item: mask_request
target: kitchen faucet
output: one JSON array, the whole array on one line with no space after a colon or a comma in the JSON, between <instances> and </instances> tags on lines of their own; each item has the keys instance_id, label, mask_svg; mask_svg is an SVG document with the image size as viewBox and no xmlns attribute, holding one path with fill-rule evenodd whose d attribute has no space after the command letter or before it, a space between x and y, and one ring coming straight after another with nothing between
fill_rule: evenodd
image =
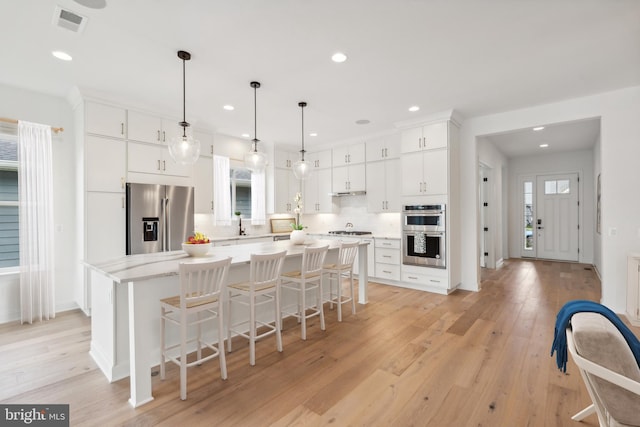
<instances>
[{"instance_id":1,"label":"kitchen faucet","mask_svg":"<svg viewBox=\"0 0 640 427\"><path fill-rule=\"evenodd\" d=\"M353 224L351 222L347 222L345 226L345 231L348 231L352 229L353 228Z\"/></svg>"},{"instance_id":2,"label":"kitchen faucet","mask_svg":"<svg viewBox=\"0 0 640 427\"><path fill-rule=\"evenodd\" d=\"M242 228L242 223L241 218L242 217L238 216L239 222L239 235L241 236L246 235L245 229Z\"/></svg>"}]
</instances>

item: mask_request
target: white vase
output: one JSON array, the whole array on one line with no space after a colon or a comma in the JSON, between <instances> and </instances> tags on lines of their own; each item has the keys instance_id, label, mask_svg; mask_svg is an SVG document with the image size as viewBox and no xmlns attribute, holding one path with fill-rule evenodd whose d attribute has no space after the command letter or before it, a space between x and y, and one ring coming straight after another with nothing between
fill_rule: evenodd
<instances>
[{"instance_id":1,"label":"white vase","mask_svg":"<svg viewBox=\"0 0 640 427\"><path fill-rule=\"evenodd\" d=\"M303 230L294 230L291 232L290 239L291 243L296 245L303 244L306 238L306 232Z\"/></svg>"}]
</instances>

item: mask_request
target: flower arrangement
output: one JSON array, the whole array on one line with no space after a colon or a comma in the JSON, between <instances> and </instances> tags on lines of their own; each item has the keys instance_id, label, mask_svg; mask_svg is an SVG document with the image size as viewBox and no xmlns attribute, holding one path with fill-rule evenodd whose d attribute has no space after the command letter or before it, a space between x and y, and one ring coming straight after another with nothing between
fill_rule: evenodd
<instances>
[{"instance_id":1,"label":"flower arrangement","mask_svg":"<svg viewBox=\"0 0 640 427\"><path fill-rule=\"evenodd\" d=\"M295 205L294 212L296 215L296 221L295 223L291 223L291 226L293 230L302 230L306 227L300 223L300 215L302 211L303 206L302 203L302 194L299 192L297 192L294 198Z\"/></svg>"}]
</instances>

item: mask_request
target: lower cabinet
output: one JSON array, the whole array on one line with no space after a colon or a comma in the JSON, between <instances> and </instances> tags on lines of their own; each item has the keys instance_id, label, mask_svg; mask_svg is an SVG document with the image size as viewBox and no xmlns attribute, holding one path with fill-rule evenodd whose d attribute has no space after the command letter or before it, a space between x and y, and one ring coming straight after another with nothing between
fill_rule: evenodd
<instances>
[{"instance_id":1,"label":"lower cabinet","mask_svg":"<svg viewBox=\"0 0 640 427\"><path fill-rule=\"evenodd\" d=\"M126 252L126 206L124 193L92 192L86 192L86 260L90 262L98 262L125 256Z\"/></svg>"},{"instance_id":2,"label":"lower cabinet","mask_svg":"<svg viewBox=\"0 0 640 427\"><path fill-rule=\"evenodd\" d=\"M375 277L388 280L399 281L401 277L400 239L383 239L375 238Z\"/></svg>"},{"instance_id":3,"label":"lower cabinet","mask_svg":"<svg viewBox=\"0 0 640 427\"><path fill-rule=\"evenodd\" d=\"M447 270L434 268L407 265L403 265L401 278L402 282L412 288L422 290L443 294L447 294L448 286L448 281Z\"/></svg>"}]
</instances>

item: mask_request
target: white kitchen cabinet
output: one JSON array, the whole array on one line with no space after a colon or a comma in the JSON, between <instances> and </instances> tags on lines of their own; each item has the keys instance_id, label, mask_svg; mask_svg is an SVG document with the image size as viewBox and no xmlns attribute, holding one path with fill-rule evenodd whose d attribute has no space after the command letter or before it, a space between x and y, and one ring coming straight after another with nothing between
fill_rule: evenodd
<instances>
[{"instance_id":1,"label":"white kitchen cabinet","mask_svg":"<svg viewBox=\"0 0 640 427\"><path fill-rule=\"evenodd\" d=\"M128 110L128 140L133 141L162 144L168 144L172 138L182 134L182 128L178 124L180 120L174 119L168 119L153 115L132 110Z\"/></svg>"},{"instance_id":2,"label":"white kitchen cabinet","mask_svg":"<svg viewBox=\"0 0 640 427\"><path fill-rule=\"evenodd\" d=\"M296 193L300 191L300 182L295 177L291 169L286 169L276 168L274 172L275 190L275 200L274 213L294 213L295 205L294 198ZM306 202L303 197L302 203L305 204Z\"/></svg>"},{"instance_id":3,"label":"white kitchen cabinet","mask_svg":"<svg viewBox=\"0 0 640 427\"><path fill-rule=\"evenodd\" d=\"M305 154L305 158L310 162L313 169L326 169L332 167L332 154L331 150L322 150L324 151L313 152Z\"/></svg>"},{"instance_id":4,"label":"white kitchen cabinet","mask_svg":"<svg viewBox=\"0 0 640 427\"><path fill-rule=\"evenodd\" d=\"M126 252L126 206L124 193L92 192L86 192L86 226L87 234L85 259L90 262L100 262L125 256Z\"/></svg>"},{"instance_id":5,"label":"white kitchen cabinet","mask_svg":"<svg viewBox=\"0 0 640 427\"><path fill-rule=\"evenodd\" d=\"M193 168L194 186L194 213L213 213L213 162L212 157L200 156Z\"/></svg>"},{"instance_id":6,"label":"white kitchen cabinet","mask_svg":"<svg viewBox=\"0 0 640 427\"><path fill-rule=\"evenodd\" d=\"M214 247L229 246L234 246L237 244L237 240L235 239L233 240L224 240L212 242Z\"/></svg>"},{"instance_id":7,"label":"white kitchen cabinet","mask_svg":"<svg viewBox=\"0 0 640 427\"><path fill-rule=\"evenodd\" d=\"M400 154L401 136L398 132L394 134L369 140L366 143L366 158L367 162L397 158L398 158Z\"/></svg>"},{"instance_id":8,"label":"white kitchen cabinet","mask_svg":"<svg viewBox=\"0 0 640 427\"><path fill-rule=\"evenodd\" d=\"M366 159L365 143L358 143L356 144L343 146L332 149L332 165L334 168L340 166L364 163Z\"/></svg>"},{"instance_id":9,"label":"white kitchen cabinet","mask_svg":"<svg viewBox=\"0 0 640 427\"><path fill-rule=\"evenodd\" d=\"M274 167L277 168L290 169L295 162L301 158L301 154L299 152L276 149L274 151Z\"/></svg>"},{"instance_id":10,"label":"white kitchen cabinet","mask_svg":"<svg viewBox=\"0 0 640 427\"><path fill-rule=\"evenodd\" d=\"M406 265L402 265L402 272L401 276L403 284L413 289L417 289L442 294L448 294L448 279L446 270L419 266Z\"/></svg>"},{"instance_id":11,"label":"white kitchen cabinet","mask_svg":"<svg viewBox=\"0 0 640 427\"><path fill-rule=\"evenodd\" d=\"M375 238L375 277L388 280L399 281L401 277L401 264L400 239L388 239Z\"/></svg>"},{"instance_id":12,"label":"white kitchen cabinet","mask_svg":"<svg viewBox=\"0 0 640 427\"><path fill-rule=\"evenodd\" d=\"M94 102L85 102L85 129L86 133L100 135L120 139L124 139L126 135L126 110L122 108L117 107Z\"/></svg>"},{"instance_id":13,"label":"white kitchen cabinet","mask_svg":"<svg viewBox=\"0 0 640 427\"><path fill-rule=\"evenodd\" d=\"M128 144L128 171L133 172L189 177L191 166L183 165L177 163L172 159L166 146L158 145L137 143L129 141Z\"/></svg>"},{"instance_id":14,"label":"white kitchen cabinet","mask_svg":"<svg viewBox=\"0 0 640 427\"><path fill-rule=\"evenodd\" d=\"M629 254L628 257L627 290L626 301L626 316L633 326L640 326L640 254Z\"/></svg>"},{"instance_id":15,"label":"white kitchen cabinet","mask_svg":"<svg viewBox=\"0 0 640 427\"><path fill-rule=\"evenodd\" d=\"M332 174L331 169L319 169L313 170L310 175L303 183L303 201L304 213L330 213L334 211L334 206L331 194L331 180Z\"/></svg>"},{"instance_id":16,"label":"white kitchen cabinet","mask_svg":"<svg viewBox=\"0 0 640 427\"><path fill-rule=\"evenodd\" d=\"M273 238L271 236L268 236L264 237L244 237L238 238L237 243L238 245L256 243L266 243L273 242Z\"/></svg>"},{"instance_id":17,"label":"white kitchen cabinet","mask_svg":"<svg viewBox=\"0 0 640 427\"><path fill-rule=\"evenodd\" d=\"M125 191L126 176L127 172L126 163L126 142L123 140L119 140L90 135L85 136L85 167L86 191L97 191L121 193Z\"/></svg>"},{"instance_id":18,"label":"white kitchen cabinet","mask_svg":"<svg viewBox=\"0 0 640 427\"><path fill-rule=\"evenodd\" d=\"M365 164L356 164L345 166L333 167L332 172L332 192L335 193L361 191L366 191L366 169Z\"/></svg>"},{"instance_id":19,"label":"white kitchen cabinet","mask_svg":"<svg viewBox=\"0 0 640 427\"><path fill-rule=\"evenodd\" d=\"M438 148L446 148L448 143L448 122L444 121L441 122L405 130L402 132L401 147L401 153L407 153Z\"/></svg>"},{"instance_id":20,"label":"white kitchen cabinet","mask_svg":"<svg viewBox=\"0 0 640 427\"><path fill-rule=\"evenodd\" d=\"M368 212L399 212L401 203L400 200L400 192L398 191L400 176L400 160L396 158L382 161L371 162L367 162L366 167L367 208Z\"/></svg>"},{"instance_id":21,"label":"white kitchen cabinet","mask_svg":"<svg viewBox=\"0 0 640 427\"><path fill-rule=\"evenodd\" d=\"M201 149L200 156L207 157L212 157L214 153L214 136L211 134L206 132L194 130L193 137L200 142Z\"/></svg>"},{"instance_id":22,"label":"white kitchen cabinet","mask_svg":"<svg viewBox=\"0 0 640 427\"><path fill-rule=\"evenodd\" d=\"M402 196L431 195L446 195L448 192L448 153L446 149L437 149L403 154L401 163L402 191Z\"/></svg>"}]
</instances>

